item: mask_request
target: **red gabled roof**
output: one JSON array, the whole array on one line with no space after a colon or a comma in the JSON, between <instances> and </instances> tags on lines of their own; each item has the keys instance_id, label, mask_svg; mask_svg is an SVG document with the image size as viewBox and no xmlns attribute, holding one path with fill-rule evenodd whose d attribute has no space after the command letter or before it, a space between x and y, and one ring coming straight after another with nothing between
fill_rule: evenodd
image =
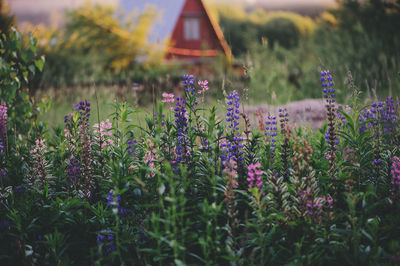
<instances>
[{"instance_id":1,"label":"red gabled roof","mask_svg":"<svg viewBox=\"0 0 400 266\"><path fill-rule=\"evenodd\" d=\"M185 0L185 3L183 7L170 39L170 47L168 47L168 51L167 58L176 57L176 58L201 57L213 57L217 55L219 51L223 52L229 59L231 56L231 51L218 24L213 19L203 0ZM200 30L201 38L198 40L185 40L183 36L184 32L183 25L185 16L200 16ZM203 44L206 44L207 48L203 49Z\"/></svg>"},{"instance_id":2,"label":"red gabled roof","mask_svg":"<svg viewBox=\"0 0 400 266\"><path fill-rule=\"evenodd\" d=\"M149 41L161 44L166 40L170 39L170 44L167 48L167 58L176 56L177 58L198 57L215 57L221 50L229 59L231 56L231 51L218 24L212 17L206 5L203 0L120 0L119 6L125 9L126 13L136 10L140 14L148 8L156 8L157 18L152 27ZM202 30L206 30L208 33L202 41L194 42L187 42L183 40L182 29L182 15L191 15L194 11L197 15L201 14L204 21ZM207 48L204 49L200 42L206 43ZM189 8L189 12L185 8Z\"/></svg>"}]
</instances>

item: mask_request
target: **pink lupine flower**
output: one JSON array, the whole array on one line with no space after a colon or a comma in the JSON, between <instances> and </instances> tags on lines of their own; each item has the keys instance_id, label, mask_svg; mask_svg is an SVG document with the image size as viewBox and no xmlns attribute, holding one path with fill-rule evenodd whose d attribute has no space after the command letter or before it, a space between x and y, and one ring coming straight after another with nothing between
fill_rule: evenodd
<instances>
[{"instance_id":1,"label":"pink lupine flower","mask_svg":"<svg viewBox=\"0 0 400 266\"><path fill-rule=\"evenodd\" d=\"M164 92L162 94L163 99L162 100L163 103L173 103L174 101L174 94L171 93L171 94Z\"/></svg>"},{"instance_id":2,"label":"pink lupine flower","mask_svg":"<svg viewBox=\"0 0 400 266\"><path fill-rule=\"evenodd\" d=\"M39 153L42 154L46 152L47 152L46 147L44 143L44 140L42 139L36 139L35 141L35 145L36 144L34 149L30 151L30 154L35 154Z\"/></svg>"},{"instance_id":3,"label":"pink lupine flower","mask_svg":"<svg viewBox=\"0 0 400 266\"><path fill-rule=\"evenodd\" d=\"M333 200L331 196L328 196L327 201L330 208L332 208Z\"/></svg>"},{"instance_id":4,"label":"pink lupine flower","mask_svg":"<svg viewBox=\"0 0 400 266\"><path fill-rule=\"evenodd\" d=\"M102 147L105 147L114 144L114 142L110 137L112 136L112 132L110 130L112 127L112 123L111 123L108 118L106 121L101 121L100 124L100 126L97 122L93 127L95 128L94 132L96 135L100 135L100 138L102 143Z\"/></svg>"},{"instance_id":5,"label":"pink lupine flower","mask_svg":"<svg viewBox=\"0 0 400 266\"><path fill-rule=\"evenodd\" d=\"M208 80L204 80L204 81L199 80L198 83L200 85L201 89L199 91L198 89L198 94L201 94L207 91L208 89Z\"/></svg>"},{"instance_id":6,"label":"pink lupine flower","mask_svg":"<svg viewBox=\"0 0 400 266\"><path fill-rule=\"evenodd\" d=\"M391 174L392 172L392 182L391 180L392 186L392 196L393 200L400 200L400 158L398 157L393 157L392 160L393 160Z\"/></svg>"},{"instance_id":7,"label":"pink lupine flower","mask_svg":"<svg viewBox=\"0 0 400 266\"><path fill-rule=\"evenodd\" d=\"M261 176L263 172L259 169L261 166L260 162L256 164L250 164L248 167L248 176L247 180L249 183L249 188L257 187L260 191L262 188L263 183L261 177Z\"/></svg>"},{"instance_id":8,"label":"pink lupine flower","mask_svg":"<svg viewBox=\"0 0 400 266\"><path fill-rule=\"evenodd\" d=\"M4 149L5 149L7 141L7 107L5 102L3 100L0 105L0 151Z\"/></svg>"},{"instance_id":9,"label":"pink lupine flower","mask_svg":"<svg viewBox=\"0 0 400 266\"><path fill-rule=\"evenodd\" d=\"M175 99L175 98L174 94L170 93L171 94L164 92L162 94L163 99L162 100L163 103L169 103L169 107L172 111L173 107L172 103L174 103Z\"/></svg>"},{"instance_id":10,"label":"pink lupine flower","mask_svg":"<svg viewBox=\"0 0 400 266\"><path fill-rule=\"evenodd\" d=\"M147 139L147 144L149 148L149 149L145 154L144 159L143 159L145 163L148 163L148 168L149 166L150 173L146 174L146 176L147 178L154 177L156 168L155 163L157 161L158 157L157 151L155 147L154 148L154 144L151 140Z\"/></svg>"},{"instance_id":11,"label":"pink lupine flower","mask_svg":"<svg viewBox=\"0 0 400 266\"><path fill-rule=\"evenodd\" d=\"M300 201L306 201L305 206L305 210L304 214L310 218L313 223L317 223L321 225L324 220L328 219L332 219L332 213L331 209L333 208L333 200L331 196L325 197L327 196L322 196L314 198L315 199L310 198L306 198L308 193L305 189L304 191L300 192Z\"/></svg>"},{"instance_id":12,"label":"pink lupine flower","mask_svg":"<svg viewBox=\"0 0 400 266\"><path fill-rule=\"evenodd\" d=\"M64 129L64 134L65 138L72 138L72 136L70 132L70 130L66 129Z\"/></svg>"}]
</instances>

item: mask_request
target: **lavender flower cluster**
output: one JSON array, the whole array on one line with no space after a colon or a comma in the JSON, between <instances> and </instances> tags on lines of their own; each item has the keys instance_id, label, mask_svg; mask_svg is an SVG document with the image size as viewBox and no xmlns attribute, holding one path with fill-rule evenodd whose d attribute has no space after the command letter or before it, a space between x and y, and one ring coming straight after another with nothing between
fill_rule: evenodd
<instances>
[{"instance_id":1,"label":"lavender flower cluster","mask_svg":"<svg viewBox=\"0 0 400 266\"><path fill-rule=\"evenodd\" d=\"M395 129L398 118L396 114L396 108L399 103L394 101L392 97L387 97L385 102L375 102L371 104L371 108L365 108L361 113L359 121L363 125L360 129L360 133L366 130L366 129L370 129L374 127L382 125L383 129L383 133L390 134Z\"/></svg>"},{"instance_id":2,"label":"lavender flower cluster","mask_svg":"<svg viewBox=\"0 0 400 266\"><path fill-rule=\"evenodd\" d=\"M8 230L10 229L10 225L11 225L9 221L7 220L2 220L4 221L0 221L0 231Z\"/></svg>"},{"instance_id":3,"label":"lavender flower cluster","mask_svg":"<svg viewBox=\"0 0 400 266\"><path fill-rule=\"evenodd\" d=\"M80 167L79 162L73 155L72 157L69 161L69 163L66 170L67 173L69 178L70 186L76 188L80 182L81 175L81 171Z\"/></svg>"},{"instance_id":4,"label":"lavender flower cluster","mask_svg":"<svg viewBox=\"0 0 400 266\"><path fill-rule=\"evenodd\" d=\"M65 127L66 129L71 130L73 127L73 114L71 113L68 114L64 116L64 121Z\"/></svg>"},{"instance_id":5,"label":"lavender flower cluster","mask_svg":"<svg viewBox=\"0 0 400 266\"><path fill-rule=\"evenodd\" d=\"M324 97L330 103L334 103L335 101L335 89L333 88L334 84L333 82L333 78L330 71L329 70L327 71L321 71L321 79L323 89Z\"/></svg>"},{"instance_id":6,"label":"lavender flower cluster","mask_svg":"<svg viewBox=\"0 0 400 266\"><path fill-rule=\"evenodd\" d=\"M174 115L176 119L175 120L175 124L177 132L177 137L176 156L177 162L181 162L185 161L188 152L187 147L188 140L187 137L188 127L187 112L185 107L186 103L186 102L183 98L179 97L176 98L176 103L174 111L175 113Z\"/></svg>"},{"instance_id":7,"label":"lavender flower cluster","mask_svg":"<svg viewBox=\"0 0 400 266\"><path fill-rule=\"evenodd\" d=\"M79 104L75 104L72 106L76 108L74 109L79 112L79 118L78 125L88 126L88 124L90 116L90 105L91 105L86 99L85 101L81 101Z\"/></svg>"},{"instance_id":8,"label":"lavender flower cluster","mask_svg":"<svg viewBox=\"0 0 400 266\"><path fill-rule=\"evenodd\" d=\"M383 131L386 132L391 133L394 129L394 127L396 124L397 119L395 102L394 101L392 97L387 97L385 101L385 103L382 116L381 118L383 122L384 128L383 126Z\"/></svg>"},{"instance_id":9,"label":"lavender flower cluster","mask_svg":"<svg viewBox=\"0 0 400 266\"><path fill-rule=\"evenodd\" d=\"M327 159L328 157L332 166L335 158L335 152L336 148L335 147L338 143L338 141L335 130L336 125L335 121L336 115L335 104L335 92L333 78L329 70L325 70L320 72L323 91L323 95L326 100L326 105L328 120L328 131L326 132L326 136L329 148L329 154L327 154Z\"/></svg>"},{"instance_id":10,"label":"lavender flower cluster","mask_svg":"<svg viewBox=\"0 0 400 266\"><path fill-rule=\"evenodd\" d=\"M193 75L189 75L185 74L184 76L183 74L183 83L182 83L184 87L184 91L193 95L196 95L196 90L194 86L195 86L194 78Z\"/></svg>"},{"instance_id":11,"label":"lavender flower cluster","mask_svg":"<svg viewBox=\"0 0 400 266\"><path fill-rule=\"evenodd\" d=\"M114 190L110 190L108 194L107 201L107 206L108 206L112 207L113 213L114 215L118 215L116 214L123 216L131 215L131 211L121 206L120 202L121 200L121 196L116 194Z\"/></svg>"},{"instance_id":12,"label":"lavender flower cluster","mask_svg":"<svg viewBox=\"0 0 400 266\"><path fill-rule=\"evenodd\" d=\"M277 135L277 125L276 116L269 115L267 121L265 122L266 124L265 130L265 135L267 138L270 146L271 156L273 159L275 156L276 138L275 138Z\"/></svg>"},{"instance_id":13,"label":"lavender flower cluster","mask_svg":"<svg viewBox=\"0 0 400 266\"><path fill-rule=\"evenodd\" d=\"M241 150L244 146L240 143L244 140L243 139L239 130L239 122L240 116L239 118L240 111L239 109L240 105L239 103L240 99L239 95L237 91L234 91L229 94L227 103L228 105L226 117L226 122L228 122L228 127L230 130L229 134L231 138L226 141L226 142L222 144L222 154L221 159L223 167L227 167L231 159L235 161L237 165L241 165L243 160L243 151Z\"/></svg>"},{"instance_id":14,"label":"lavender flower cluster","mask_svg":"<svg viewBox=\"0 0 400 266\"><path fill-rule=\"evenodd\" d=\"M8 177L8 172L4 169L0 169L0 180L4 179Z\"/></svg>"},{"instance_id":15,"label":"lavender flower cluster","mask_svg":"<svg viewBox=\"0 0 400 266\"><path fill-rule=\"evenodd\" d=\"M97 237L96 241L99 246L102 253L105 256L109 255L111 253L116 250L116 247L114 238L113 233L112 231L108 229L109 230L102 230L97 236Z\"/></svg>"},{"instance_id":16,"label":"lavender flower cluster","mask_svg":"<svg viewBox=\"0 0 400 266\"><path fill-rule=\"evenodd\" d=\"M0 153L3 153L6 148L7 144L7 107L5 103L6 102L1 102L0 107Z\"/></svg>"},{"instance_id":17,"label":"lavender flower cluster","mask_svg":"<svg viewBox=\"0 0 400 266\"><path fill-rule=\"evenodd\" d=\"M129 154L133 156L137 156L137 148L138 150L137 142L138 144L137 140L133 139L130 139L127 143L128 146L127 150L128 154Z\"/></svg>"}]
</instances>

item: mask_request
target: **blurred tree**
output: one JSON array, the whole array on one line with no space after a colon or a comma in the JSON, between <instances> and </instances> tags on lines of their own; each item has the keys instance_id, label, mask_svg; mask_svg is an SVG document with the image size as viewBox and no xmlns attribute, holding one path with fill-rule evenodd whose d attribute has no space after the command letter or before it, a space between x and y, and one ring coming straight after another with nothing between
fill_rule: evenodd
<instances>
[{"instance_id":1,"label":"blurred tree","mask_svg":"<svg viewBox=\"0 0 400 266\"><path fill-rule=\"evenodd\" d=\"M66 18L66 24L64 29L49 29L42 26L31 26L25 25L25 30L34 32L41 49L46 55L47 62L45 67L40 86L47 85L58 87L90 84L94 81L101 83L112 83L121 81L130 83L130 78L133 74L145 69L151 69L158 66L164 54L165 45L150 43L148 39L153 22L158 17L155 9L147 9L141 15L117 13L113 7L88 4L80 8L69 12Z\"/></svg>"},{"instance_id":2,"label":"blurred tree","mask_svg":"<svg viewBox=\"0 0 400 266\"><path fill-rule=\"evenodd\" d=\"M8 10L4 0L0 0L0 32L5 32L9 31L12 26L15 22L15 17L12 15L8 14Z\"/></svg>"},{"instance_id":3,"label":"blurred tree","mask_svg":"<svg viewBox=\"0 0 400 266\"><path fill-rule=\"evenodd\" d=\"M138 16L130 15L122 22L124 14L119 18L115 16L115 9L111 7L97 5L93 6L88 4L84 7L73 11L68 14L68 20L65 37L69 40L70 48L76 50L81 53L91 53L92 51L102 54L105 71L120 71L128 68L135 64L135 60L139 60L143 63L150 63L161 58L162 54L160 48L156 49L155 45L148 42L148 38L156 13L154 9L149 9Z\"/></svg>"},{"instance_id":4,"label":"blurred tree","mask_svg":"<svg viewBox=\"0 0 400 266\"><path fill-rule=\"evenodd\" d=\"M246 11L243 7L223 4L211 6L219 12L219 21L227 40L231 47L233 54L237 56L244 53L248 52L254 45L262 43L263 38L267 38L271 46L276 43L288 48L296 47L301 36L310 36L316 27L315 23L311 18L302 16L291 12L277 11L270 12L260 8Z\"/></svg>"},{"instance_id":5,"label":"blurred tree","mask_svg":"<svg viewBox=\"0 0 400 266\"><path fill-rule=\"evenodd\" d=\"M265 26L261 26L259 30L260 37L266 37L271 48L276 44L278 44L286 48L291 48L297 46L300 38L300 34L299 30L296 26L293 21L285 18L275 18L267 22Z\"/></svg>"},{"instance_id":6,"label":"blurred tree","mask_svg":"<svg viewBox=\"0 0 400 266\"><path fill-rule=\"evenodd\" d=\"M360 29L366 30L366 34L372 38L380 39L385 41L387 48L392 50L392 52L398 53L400 49L392 49L400 37L399 35L400 23L400 0L338 0L339 8L330 11L337 19L339 23L338 25L340 30L354 32L360 31Z\"/></svg>"}]
</instances>

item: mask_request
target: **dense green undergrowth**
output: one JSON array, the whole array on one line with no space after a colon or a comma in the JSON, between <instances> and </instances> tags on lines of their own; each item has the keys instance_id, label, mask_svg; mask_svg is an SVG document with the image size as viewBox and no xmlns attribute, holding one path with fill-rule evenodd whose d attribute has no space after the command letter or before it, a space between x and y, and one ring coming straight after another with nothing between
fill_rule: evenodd
<instances>
[{"instance_id":1,"label":"dense green undergrowth","mask_svg":"<svg viewBox=\"0 0 400 266\"><path fill-rule=\"evenodd\" d=\"M115 102L109 115L103 122L94 110L95 102L82 101L71 107L71 112L64 117L64 127L50 131L44 122L37 122L38 113L47 108L45 103L34 103L26 94L24 83L18 82L20 77L32 78L23 71L26 67L32 72L31 61L35 67L41 66L32 45L30 60L21 60L25 52L16 46L1 50L4 66L1 70L0 145L0 265L215 265L252 265L311 264L370 265L395 264L400 261L400 199L399 102L390 98L364 107L358 100L359 91L353 83L350 105L337 108L333 73L324 70L318 75L323 89L314 88L325 98L328 119L324 127L315 131L291 127L286 110L282 109L276 114L258 112L259 127L251 127L241 102L246 96L233 91L226 95L226 115L218 118L215 107L204 105L203 100L208 91L208 83L187 75L183 76L183 98L169 93L162 94L154 111L143 123L132 123L138 111L123 103ZM1 38L1 48L18 41L18 34Z\"/></svg>"}]
</instances>

